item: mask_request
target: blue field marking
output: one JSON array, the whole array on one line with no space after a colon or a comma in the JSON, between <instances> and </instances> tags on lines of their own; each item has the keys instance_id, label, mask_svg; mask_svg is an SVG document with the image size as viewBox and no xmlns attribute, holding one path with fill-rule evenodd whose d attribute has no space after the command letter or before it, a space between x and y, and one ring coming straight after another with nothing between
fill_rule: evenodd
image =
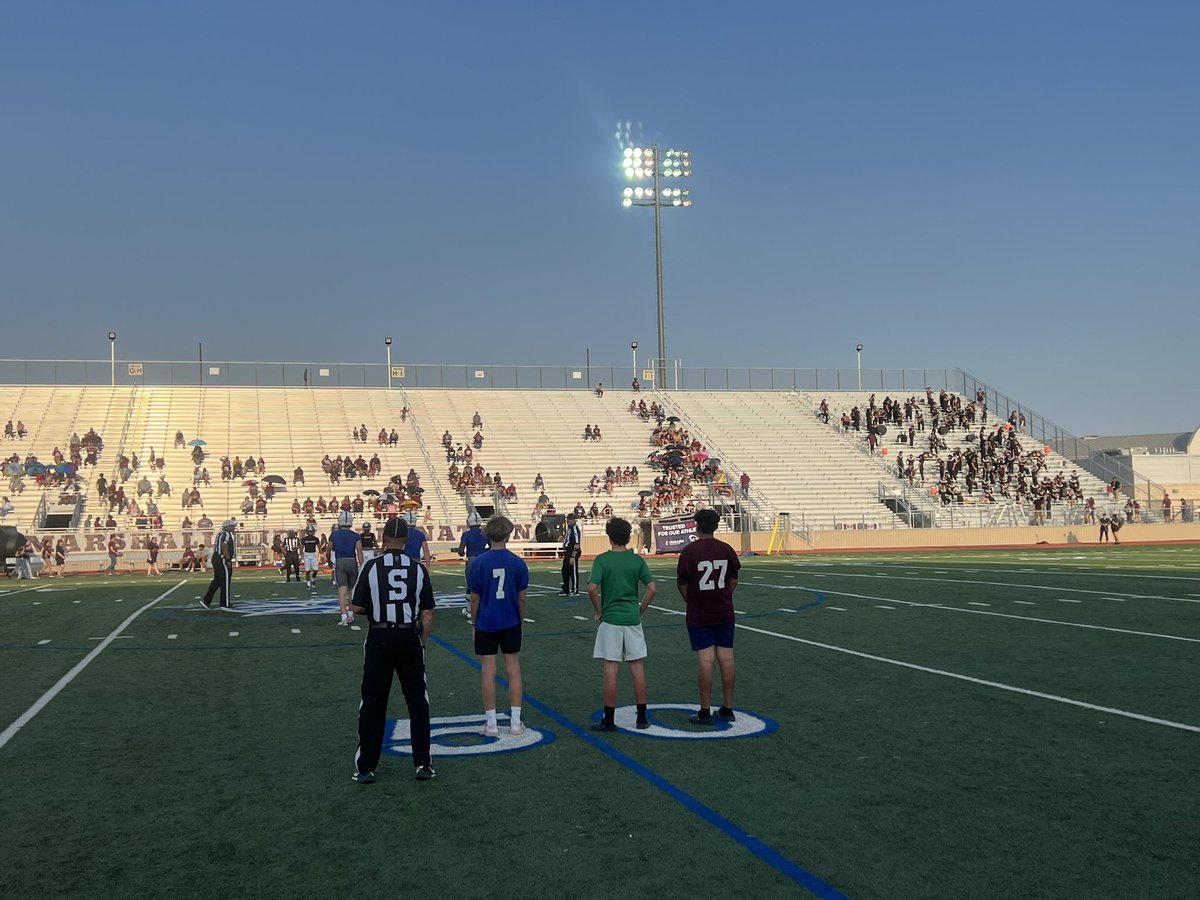
<instances>
[{"instance_id":1,"label":"blue field marking","mask_svg":"<svg viewBox=\"0 0 1200 900\"><path fill-rule=\"evenodd\" d=\"M552 720L566 730L627 768L744 847L761 860L819 897L831 898L847 897L822 879L788 859L780 853L636 760L585 730L565 716L525 692L524 702ZM477 670L481 668L479 662L438 636L430 636L431 641ZM498 676L497 681L506 686L505 680Z\"/></svg>"}]
</instances>

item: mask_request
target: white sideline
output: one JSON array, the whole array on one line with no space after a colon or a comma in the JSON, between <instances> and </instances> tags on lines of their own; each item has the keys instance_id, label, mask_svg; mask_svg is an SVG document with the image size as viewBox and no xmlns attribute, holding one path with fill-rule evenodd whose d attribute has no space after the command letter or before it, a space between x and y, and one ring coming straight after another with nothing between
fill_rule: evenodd
<instances>
[{"instance_id":1,"label":"white sideline","mask_svg":"<svg viewBox=\"0 0 1200 900\"><path fill-rule=\"evenodd\" d=\"M1163 633L1158 633L1081 623L1018 615L948 606L938 603L924 603L838 591L826 590L821 593L831 596L841 596L865 600L899 604L911 607L949 611L971 614L997 617L1108 632L1196 643L1200 643L1200 639ZM784 590L797 590L791 586L777 585L761 585ZM1030 602L1017 600L1012 602L1028 604Z\"/></svg>"},{"instance_id":2,"label":"white sideline","mask_svg":"<svg viewBox=\"0 0 1200 900\"><path fill-rule=\"evenodd\" d=\"M1172 728L1200 734L1200 727L1089 703L1069 698L919 665L765 630L737 623L737 628L761 634L888 664L1029 696Z\"/></svg>"},{"instance_id":3,"label":"white sideline","mask_svg":"<svg viewBox=\"0 0 1200 900\"><path fill-rule=\"evenodd\" d=\"M39 698L31 707L0 734L0 750L58 694L79 674L142 613L188 582L184 579L133 613Z\"/></svg>"}]
</instances>

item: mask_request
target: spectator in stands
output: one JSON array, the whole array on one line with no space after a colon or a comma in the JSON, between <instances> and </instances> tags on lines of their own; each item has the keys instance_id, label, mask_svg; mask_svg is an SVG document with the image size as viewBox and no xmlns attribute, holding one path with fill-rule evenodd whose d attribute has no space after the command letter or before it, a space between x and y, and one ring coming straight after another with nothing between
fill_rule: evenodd
<instances>
[{"instance_id":1,"label":"spectator in stands","mask_svg":"<svg viewBox=\"0 0 1200 900\"><path fill-rule=\"evenodd\" d=\"M15 430L13 422L10 418L5 425L4 437L7 439L15 439Z\"/></svg>"},{"instance_id":2,"label":"spectator in stands","mask_svg":"<svg viewBox=\"0 0 1200 900\"><path fill-rule=\"evenodd\" d=\"M145 494L152 494L153 488L149 479L144 475L137 483L137 494L139 498Z\"/></svg>"},{"instance_id":3,"label":"spectator in stands","mask_svg":"<svg viewBox=\"0 0 1200 900\"><path fill-rule=\"evenodd\" d=\"M197 563L195 551L189 546L185 546L182 552L179 565L181 571L192 571L197 567Z\"/></svg>"},{"instance_id":4,"label":"spectator in stands","mask_svg":"<svg viewBox=\"0 0 1200 900\"><path fill-rule=\"evenodd\" d=\"M542 475L539 471L536 475L531 488L534 490L540 491L544 489L544 480Z\"/></svg>"},{"instance_id":5,"label":"spectator in stands","mask_svg":"<svg viewBox=\"0 0 1200 900\"><path fill-rule=\"evenodd\" d=\"M161 497L164 496L171 496L171 487L169 483L164 477L160 476L157 482L157 496Z\"/></svg>"},{"instance_id":6,"label":"spectator in stands","mask_svg":"<svg viewBox=\"0 0 1200 900\"><path fill-rule=\"evenodd\" d=\"M475 450L479 450L483 448L484 438L480 431L476 431L472 439L472 444Z\"/></svg>"},{"instance_id":7,"label":"spectator in stands","mask_svg":"<svg viewBox=\"0 0 1200 900\"><path fill-rule=\"evenodd\" d=\"M593 440L598 441L602 439L601 431L599 424L593 426L592 437Z\"/></svg>"},{"instance_id":8,"label":"spectator in stands","mask_svg":"<svg viewBox=\"0 0 1200 900\"><path fill-rule=\"evenodd\" d=\"M301 485L305 484L304 477L304 472L301 467L297 467L294 471L293 476L293 485Z\"/></svg>"},{"instance_id":9,"label":"spectator in stands","mask_svg":"<svg viewBox=\"0 0 1200 900\"><path fill-rule=\"evenodd\" d=\"M1171 522L1173 517L1172 500L1168 492L1164 492L1161 504L1162 517L1164 522Z\"/></svg>"},{"instance_id":10,"label":"spectator in stands","mask_svg":"<svg viewBox=\"0 0 1200 900\"><path fill-rule=\"evenodd\" d=\"M19 420L18 421L16 429L18 438L22 440L27 436L27 429L23 421Z\"/></svg>"},{"instance_id":11,"label":"spectator in stands","mask_svg":"<svg viewBox=\"0 0 1200 900\"><path fill-rule=\"evenodd\" d=\"M180 528L185 531L192 529L193 525L192 521L189 516L185 515L181 523Z\"/></svg>"},{"instance_id":12,"label":"spectator in stands","mask_svg":"<svg viewBox=\"0 0 1200 900\"><path fill-rule=\"evenodd\" d=\"M592 428L590 424L586 424L583 436L583 440L592 440L593 436Z\"/></svg>"},{"instance_id":13,"label":"spectator in stands","mask_svg":"<svg viewBox=\"0 0 1200 900\"><path fill-rule=\"evenodd\" d=\"M398 435L394 429L389 432L388 441L389 446L396 446L398 443ZM407 410L406 406L402 411L402 421Z\"/></svg>"},{"instance_id":14,"label":"spectator in stands","mask_svg":"<svg viewBox=\"0 0 1200 900\"><path fill-rule=\"evenodd\" d=\"M183 448L186 444L182 430L177 430L174 440L174 444L175 448Z\"/></svg>"},{"instance_id":15,"label":"spectator in stands","mask_svg":"<svg viewBox=\"0 0 1200 900\"><path fill-rule=\"evenodd\" d=\"M598 383L595 389L595 394L599 397L603 397L604 391L603 383Z\"/></svg>"},{"instance_id":16,"label":"spectator in stands","mask_svg":"<svg viewBox=\"0 0 1200 900\"><path fill-rule=\"evenodd\" d=\"M1193 510L1191 505L1185 497L1180 500L1180 517L1182 522L1187 523L1191 523L1193 520Z\"/></svg>"},{"instance_id":17,"label":"spectator in stands","mask_svg":"<svg viewBox=\"0 0 1200 900\"><path fill-rule=\"evenodd\" d=\"M745 500L749 498L749 492L751 481L750 477L747 473L743 472L740 478L740 483L742 496Z\"/></svg>"},{"instance_id":18,"label":"spectator in stands","mask_svg":"<svg viewBox=\"0 0 1200 900\"><path fill-rule=\"evenodd\" d=\"M640 383L637 377L635 376L632 381L631 385L633 392L638 393L640 392Z\"/></svg>"},{"instance_id":19,"label":"spectator in stands","mask_svg":"<svg viewBox=\"0 0 1200 900\"><path fill-rule=\"evenodd\" d=\"M14 507L9 497L5 496L1 502L0 500L0 519L2 519L13 513Z\"/></svg>"},{"instance_id":20,"label":"spectator in stands","mask_svg":"<svg viewBox=\"0 0 1200 900\"><path fill-rule=\"evenodd\" d=\"M474 414L471 425L472 428L479 429L483 428L483 421L480 413L477 409Z\"/></svg>"},{"instance_id":21,"label":"spectator in stands","mask_svg":"<svg viewBox=\"0 0 1200 900\"><path fill-rule=\"evenodd\" d=\"M198 528L203 529L210 529L213 527L213 523L206 513L201 515L201 517L196 523Z\"/></svg>"},{"instance_id":22,"label":"spectator in stands","mask_svg":"<svg viewBox=\"0 0 1200 900\"><path fill-rule=\"evenodd\" d=\"M117 523L111 512L110 512L107 517L104 524L104 528L109 530L117 528ZM98 516L97 519L98 522Z\"/></svg>"}]
</instances>

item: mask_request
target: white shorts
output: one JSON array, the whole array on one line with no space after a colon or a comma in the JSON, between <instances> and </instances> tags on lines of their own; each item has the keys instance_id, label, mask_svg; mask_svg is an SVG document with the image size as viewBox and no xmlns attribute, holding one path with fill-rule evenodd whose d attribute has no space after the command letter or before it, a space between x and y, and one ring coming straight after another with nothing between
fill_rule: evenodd
<instances>
[{"instance_id":1,"label":"white shorts","mask_svg":"<svg viewBox=\"0 0 1200 900\"><path fill-rule=\"evenodd\" d=\"M368 562L376 557L378 551L371 549L363 549L362 551L364 566L366 562Z\"/></svg>"},{"instance_id":2,"label":"white shorts","mask_svg":"<svg viewBox=\"0 0 1200 900\"><path fill-rule=\"evenodd\" d=\"M594 647L593 657L615 662L640 660L647 656L647 647L644 636L642 625L616 625L602 622L599 626Z\"/></svg>"},{"instance_id":3,"label":"white shorts","mask_svg":"<svg viewBox=\"0 0 1200 900\"><path fill-rule=\"evenodd\" d=\"M304 571L318 571L318 557L316 553L304 553L303 557Z\"/></svg>"}]
</instances>

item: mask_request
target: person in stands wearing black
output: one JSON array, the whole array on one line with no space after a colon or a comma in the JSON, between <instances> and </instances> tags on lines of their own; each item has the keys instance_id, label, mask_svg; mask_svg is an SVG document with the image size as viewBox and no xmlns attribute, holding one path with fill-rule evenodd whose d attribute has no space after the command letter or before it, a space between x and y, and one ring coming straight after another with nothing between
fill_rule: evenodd
<instances>
[{"instance_id":1,"label":"person in stands wearing black","mask_svg":"<svg viewBox=\"0 0 1200 900\"><path fill-rule=\"evenodd\" d=\"M358 729L359 742L352 779L360 784L373 784L382 749L392 675L398 676L409 712L415 779L426 782L436 776L430 757L431 729L424 660L425 644L432 630L435 604L430 576L424 565L403 553L409 527L402 517L387 521L382 538L383 552L365 564L355 585L350 607L355 614L367 617L370 624L365 644Z\"/></svg>"}]
</instances>

